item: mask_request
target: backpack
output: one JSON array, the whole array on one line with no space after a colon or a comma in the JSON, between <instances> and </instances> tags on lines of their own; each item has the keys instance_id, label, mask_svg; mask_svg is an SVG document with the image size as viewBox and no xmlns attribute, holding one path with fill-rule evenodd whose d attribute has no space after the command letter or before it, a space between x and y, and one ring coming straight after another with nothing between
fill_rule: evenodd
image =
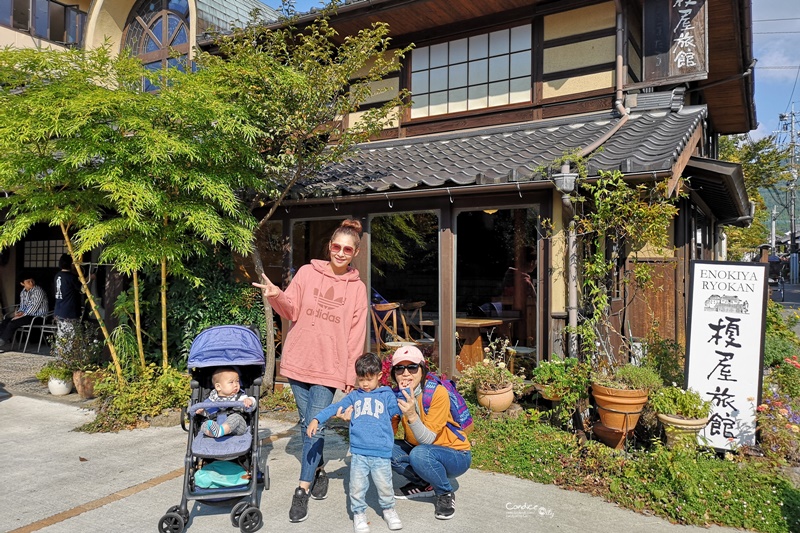
<instances>
[{"instance_id":1,"label":"backpack","mask_svg":"<svg viewBox=\"0 0 800 533\"><path fill-rule=\"evenodd\" d=\"M474 428L471 414L464 398L457 390L455 383L451 379L441 378L432 372L426 376L426 380L422 390L422 406L427 415L434 393L437 386L441 385L446 389L449 395L451 416L457 422L458 426L448 422L447 427L462 441L466 440L465 435L469 434Z\"/></svg>"}]
</instances>

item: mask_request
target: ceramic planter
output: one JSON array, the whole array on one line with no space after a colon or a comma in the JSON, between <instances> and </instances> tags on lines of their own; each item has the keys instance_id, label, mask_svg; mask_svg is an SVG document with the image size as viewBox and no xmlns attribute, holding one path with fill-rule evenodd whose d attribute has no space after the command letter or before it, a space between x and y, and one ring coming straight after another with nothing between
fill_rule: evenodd
<instances>
[{"instance_id":1,"label":"ceramic planter","mask_svg":"<svg viewBox=\"0 0 800 533\"><path fill-rule=\"evenodd\" d=\"M606 428L621 431L631 430L636 427L642 410L648 399L648 394L646 390L628 390L609 388L596 384L592 384L592 395L596 402L601 422Z\"/></svg>"},{"instance_id":2,"label":"ceramic planter","mask_svg":"<svg viewBox=\"0 0 800 533\"><path fill-rule=\"evenodd\" d=\"M62 380L55 377L51 376L48 381L48 388L50 393L55 396L63 396L68 394L72 391L73 383L71 379L66 380Z\"/></svg>"},{"instance_id":3,"label":"ceramic planter","mask_svg":"<svg viewBox=\"0 0 800 533\"><path fill-rule=\"evenodd\" d=\"M95 397L94 390L95 382L99 379L100 375L98 372L89 372L78 370L73 372L73 382L76 390L79 396L84 399L90 399Z\"/></svg>"},{"instance_id":4,"label":"ceramic planter","mask_svg":"<svg viewBox=\"0 0 800 533\"><path fill-rule=\"evenodd\" d=\"M597 423L592 426L592 431L602 443L617 450L623 449L626 440L624 431L611 429L601 423ZM631 429L628 433L629 439L633 433Z\"/></svg>"},{"instance_id":5,"label":"ceramic planter","mask_svg":"<svg viewBox=\"0 0 800 533\"><path fill-rule=\"evenodd\" d=\"M709 418L693 419L684 418L678 415L671 415L657 414L658 419L660 420L664 427L667 440L667 447L673 447L678 444L696 444L698 433L708 425Z\"/></svg>"},{"instance_id":6,"label":"ceramic planter","mask_svg":"<svg viewBox=\"0 0 800 533\"><path fill-rule=\"evenodd\" d=\"M508 387L498 390L490 390L476 389L478 404L487 408L494 412L503 412L512 404L514 399L513 386L509 385Z\"/></svg>"}]
</instances>

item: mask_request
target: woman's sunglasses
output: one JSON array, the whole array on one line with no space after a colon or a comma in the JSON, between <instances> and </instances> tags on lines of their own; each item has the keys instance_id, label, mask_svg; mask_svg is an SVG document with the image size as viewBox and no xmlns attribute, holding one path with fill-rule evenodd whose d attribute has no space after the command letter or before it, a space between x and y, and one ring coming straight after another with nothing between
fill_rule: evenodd
<instances>
[{"instance_id":1,"label":"woman's sunglasses","mask_svg":"<svg viewBox=\"0 0 800 533\"><path fill-rule=\"evenodd\" d=\"M420 368L420 364L409 364L405 365L393 365L393 372L401 374L406 370L408 370L410 374L416 374Z\"/></svg>"},{"instance_id":2,"label":"woman's sunglasses","mask_svg":"<svg viewBox=\"0 0 800 533\"><path fill-rule=\"evenodd\" d=\"M335 254L341 252L346 256L351 256L355 254L355 249L351 246L343 246L337 243L330 243L330 251Z\"/></svg>"}]
</instances>

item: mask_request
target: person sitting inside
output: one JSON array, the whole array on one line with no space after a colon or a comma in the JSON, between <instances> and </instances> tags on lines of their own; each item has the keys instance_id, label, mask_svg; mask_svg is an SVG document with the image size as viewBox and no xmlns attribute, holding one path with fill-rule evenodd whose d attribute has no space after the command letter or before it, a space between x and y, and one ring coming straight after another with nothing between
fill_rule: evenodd
<instances>
[{"instance_id":1,"label":"person sitting inside","mask_svg":"<svg viewBox=\"0 0 800 533\"><path fill-rule=\"evenodd\" d=\"M355 533L369 533L370 529L365 512L367 508L366 498L370 474L375 483L383 516L390 530L402 529L402 524L396 512L392 481L391 459L394 443L394 430L392 418L401 414L395 393L388 386L381 386L382 362L376 354L369 352L359 357L355 363L358 388L347 395L340 401L329 406L318 413L307 427L307 436L312 437L320 426L333 416L350 420L350 445L352 456L350 468L350 497Z\"/></svg>"},{"instance_id":2,"label":"person sitting inside","mask_svg":"<svg viewBox=\"0 0 800 533\"><path fill-rule=\"evenodd\" d=\"M20 284L24 287L20 293L20 304L18 309L13 315L6 318L0 324L0 346L11 343L15 332L21 327L31 323L36 317L45 317L48 313L49 308L47 296L42 288L36 284L34 278L29 276L24 279Z\"/></svg>"},{"instance_id":3,"label":"person sitting inside","mask_svg":"<svg viewBox=\"0 0 800 533\"><path fill-rule=\"evenodd\" d=\"M243 402L248 409L255 405L255 398L248 396L245 392L240 390L240 376L235 369L228 367L220 367L212 373L212 382L215 388L210 393L206 401L211 402ZM198 412L209 418L203 425L203 433L208 436L217 438L227 435L243 435L247 429L247 424L240 412L240 408L224 408L222 409L212 409L198 410ZM228 415L222 424L217 422L219 415L223 413Z\"/></svg>"}]
</instances>

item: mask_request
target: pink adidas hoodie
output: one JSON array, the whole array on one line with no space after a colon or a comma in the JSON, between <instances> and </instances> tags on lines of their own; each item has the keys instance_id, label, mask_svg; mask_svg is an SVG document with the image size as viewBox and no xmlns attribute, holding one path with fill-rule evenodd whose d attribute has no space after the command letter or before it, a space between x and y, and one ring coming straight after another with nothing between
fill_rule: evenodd
<instances>
[{"instance_id":1,"label":"pink adidas hoodie","mask_svg":"<svg viewBox=\"0 0 800 533\"><path fill-rule=\"evenodd\" d=\"M351 267L341 276L334 275L330 270L328 261L314 260L298 270L287 288L274 298L270 298L270 303L278 314L292 322L283 345L281 359L281 374L285 377L308 383L319 384L344 389L347 384L356 385L356 376L354 366L355 360L363 353L366 336L368 298L365 285L360 279L358 270Z\"/></svg>"}]
</instances>

